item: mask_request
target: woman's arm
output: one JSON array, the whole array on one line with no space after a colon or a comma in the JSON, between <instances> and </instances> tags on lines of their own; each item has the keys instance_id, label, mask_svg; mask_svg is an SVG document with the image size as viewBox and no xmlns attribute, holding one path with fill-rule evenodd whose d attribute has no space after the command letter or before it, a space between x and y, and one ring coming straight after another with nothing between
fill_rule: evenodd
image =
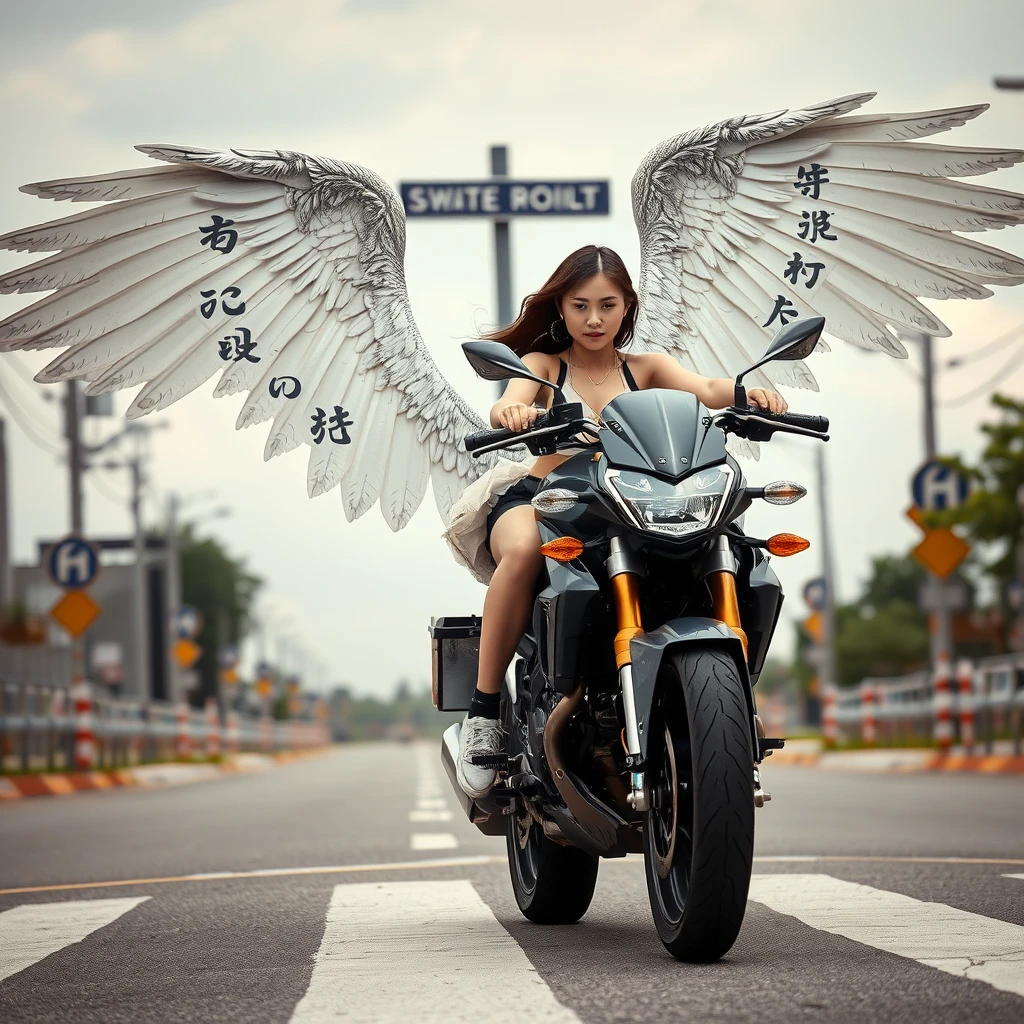
<instances>
[{"instance_id":1,"label":"woman's arm","mask_svg":"<svg viewBox=\"0 0 1024 1024\"><path fill-rule=\"evenodd\" d=\"M726 378L708 378L684 368L670 355L663 353L648 353L638 357L650 363L650 371L647 387L676 389L693 393L703 405L710 409L718 409L733 405L735 386L734 380ZM782 397L774 392L757 388L746 391L750 403L774 413L786 412L789 406ZM631 363L638 358L634 356L630 358Z\"/></svg>"},{"instance_id":2,"label":"woman's arm","mask_svg":"<svg viewBox=\"0 0 1024 1024\"><path fill-rule=\"evenodd\" d=\"M492 427L502 427L520 432L532 426L540 412L535 404L542 389L541 385L529 380L518 378L510 381L503 395L491 409L489 419ZM535 352L524 355L523 361L532 372L548 381L554 380L551 374L557 357Z\"/></svg>"}]
</instances>

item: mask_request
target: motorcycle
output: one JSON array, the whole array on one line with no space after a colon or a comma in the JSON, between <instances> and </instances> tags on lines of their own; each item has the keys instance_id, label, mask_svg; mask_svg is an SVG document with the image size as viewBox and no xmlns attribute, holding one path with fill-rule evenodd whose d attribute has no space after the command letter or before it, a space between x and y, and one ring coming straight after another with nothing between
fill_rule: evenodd
<instances>
[{"instance_id":1,"label":"motorcycle","mask_svg":"<svg viewBox=\"0 0 1024 1024\"><path fill-rule=\"evenodd\" d=\"M464 793L455 778L461 725L446 729L441 759L467 817L486 835L505 835L512 884L519 910L534 923L572 923L584 915L593 896L600 859L642 852L652 916L661 942L676 959L694 962L716 961L732 947L743 921L752 867L755 809L771 798L761 785L758 764L785 740L764 736L753 692L779 617L783 595L768 555L788 556L809 546L801 537L784 533L763 540L744 534L740 518L755 499L790 505L807 491L789 480L752 488L726 447L727 435L767 442L779 431L828 441L827 418L789 413L776 415L748 406L743 377L772 360L806 358L824 330L823 317L792 322L778 333L761 359L736 377L734 405L714 415L687 392L657 389L624 393L607 404L599 427L556 391L552 408L527 431L489 430L465 438L466 450L476 455L524 444L534 455L576 451L542 481L534 498L545 563L528 631L522 636L502 687L501 716L508 749L474 762L498 769L497 783L486 797L474 800ZM432 621L434 704L440 710L467 710L475 684L480 618L445 616ZM489 380L524 378L542 383L508 347L494 342L467 342L462 346L477 375ZM584 434L592 445L579 452Z\"/></svg>"}]
</instances>

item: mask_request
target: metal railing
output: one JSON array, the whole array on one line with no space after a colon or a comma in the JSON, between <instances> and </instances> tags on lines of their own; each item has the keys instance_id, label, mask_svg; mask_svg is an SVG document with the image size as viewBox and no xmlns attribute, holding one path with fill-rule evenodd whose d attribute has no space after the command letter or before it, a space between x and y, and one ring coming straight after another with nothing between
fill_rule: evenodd
<instances>
[{"instance_id":1,"label":"metal railing","mask_svg":"<svg viewBox=\"0 0 1024 1024\"><path fill-rule=\"evenodd\" d=\"M222 713L215 704L202 709L156 701L145 702L93 694L91 724L96 753L94 768L116 769L148 762L209 759L224 753L250 752L269 753L326 746L330 741L327 728L318 721L276 721L266 717L228 710ZM68 687L0 681L0 771L58 771L74 769L76 719Z\"/></svg>"},{"instance_id":2,"label":"metal railing","mask_svg":"<svg viewBox=\"0 0 1024 1024\"><path fill-rule=\"evenodd\" d=\"M827 743L858 741L868 745L880 745L935 741L941 750L959 742L970 753L978 746L991 755L996 738L1009 735L1015 756L1021 755L1024 726L1024 654L991 656L975 662L959 661L954 674L942 661L934 673L920 672L897 678L868 678L856 686L825 694L824 731Z\"/></svg>"}]
</instances>

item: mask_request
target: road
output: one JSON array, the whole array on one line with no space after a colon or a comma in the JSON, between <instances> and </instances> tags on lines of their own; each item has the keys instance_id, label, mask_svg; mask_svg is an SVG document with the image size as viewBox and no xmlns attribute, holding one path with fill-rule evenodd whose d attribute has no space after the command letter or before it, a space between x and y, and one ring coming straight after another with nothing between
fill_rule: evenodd
<instances>
[{"instance_id":1,"label":"road","mask_svg":"<svg viewBox=\"0 0 1024 1024\"><path fill-rule=\"evenodd\" d=\"M1014 1022L1024 1019L1024 778L1005 776L842 773L810 767L764 767L773 802L759 812L754 884L742 932L730 955L714 965L681 965L666 955L653 931L640 858L603 862L593 906L579 925L545 929L522 920L511 896L502 840L483 837L460 816L432 744L351 746L263 773L153 791L119 790L8 803L0 813L0 1021L148 1022L499 1021L602 1024L615 1021L809 1021Z\"/></svg>"}]
</instances>

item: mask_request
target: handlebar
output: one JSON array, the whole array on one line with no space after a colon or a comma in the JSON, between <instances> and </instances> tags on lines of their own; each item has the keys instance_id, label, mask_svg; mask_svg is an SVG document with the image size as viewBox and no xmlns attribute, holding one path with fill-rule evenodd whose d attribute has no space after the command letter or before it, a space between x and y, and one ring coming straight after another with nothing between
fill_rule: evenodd
<instances>
[{"instance_id":1,"label":"handlebar","mask_svg":"<svg viewBox=\"0 0 1024 1024\"><path fill-rule=\"evenodd\" d=\"M465 437L465 450L470 453L488 445L509 441L523 435L524 439L528 431L515 431L504 428L497 428L470 434ZM536 429L544 426L548 418L546 414L541 414L537 419L531 429Z\"/></svg>"},{"instance_id":2,"label":"handlebar","mask_svg":"<svg viewBox=\"0 0 1024 1024\"><path fill-rule=\"evenodd\" d=\"M820 433L827 433L829 429L829 418L824 416L786 412L781 414L775 414L754 409L754 411L764 418L792 426L814 431Z\"/></svg>"}]
</instances>

